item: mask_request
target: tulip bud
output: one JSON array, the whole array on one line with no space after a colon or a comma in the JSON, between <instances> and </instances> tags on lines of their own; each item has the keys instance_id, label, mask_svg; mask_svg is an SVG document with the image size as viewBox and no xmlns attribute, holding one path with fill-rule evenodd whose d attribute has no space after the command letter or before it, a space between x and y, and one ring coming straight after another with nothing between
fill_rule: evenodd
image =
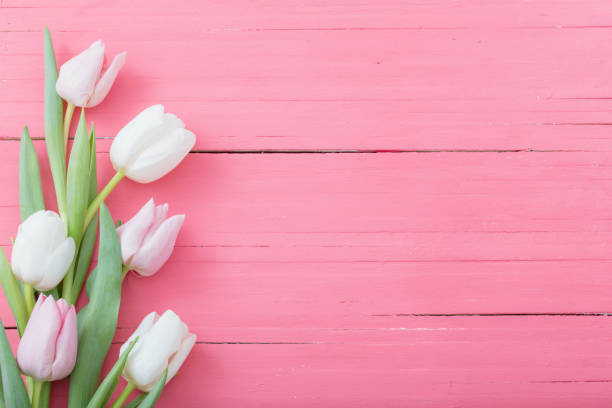
<instances>
[{"instance_id":1,"label":"tulip bud","mask_svg":"<svg viewBox=\"0 0 612 408\"><path fill-rule=\"evenodd\" d=\"M110 157L115 170L123 172L128 178L140 183L146 183L154 181L162 177L176 167L188 153L195 143L195 135L184 128L184 123L173 114L165 113L163 105L154 105L144 110L121 129L114 139L110 151Z\"/></svg>"},{"instance_id":2,"label":"tulip bud","mask_svg":"<svg viewBox=\"0 0 612 408\"><path fill-rule=\"evenodd\" d=\"M65 300L61 299L56 302L52 296L47 297L42 293L36 303L19 344L17 352L17 360L20 368L25 374L42 381L54 381L67 377L72 371L75 365L77 353L78 338L76 312L74 306L69 306Z\"/></svg>"},{"instance_id":3,"label":"tulip bud","mask_svg":"<svg viewBox=\"0 0 612 408\"><path fill-rule=\"evenodd\" d=\"M66 226L57 213L50 211L40 210L31 215L19 226L17 236L13 248L11 261L13 272L17 278L31 285L39 291L46 291L52 289L62 280L71 264L75 253L75 243L72 237L67 237Z\"/></svg>"},{"instance_id":4,"label":"tulip bud","mask_svg":"<svg viewBox=\"0 0 612 408\"><path fill-rule=\"evenodd\" d=\"M196 341L196 335L188 332L188 328L172 310L168 310L160 317L155 311L145 317L129 339L121 346L120 355L138 335L138 341L129 355L123 374L124 378L133 383L142 391L149 392L168 368L166 384L172 379L192 349Z\"/></svg>"},{"instance_id":5,"label":"tulip bud","mask_svg":"<svg viewBox=\"0 0 612 408\"><path fill-rule=\"evenodd\" d=\"M100 40L98 40L81 53L64 63L61 68L59 74L56 84L56 90L59 95L68 102L80 107L92 107L101 103L108 93L114 82L119 71L125 63L126 56L126 52L116 55L111 64L106 71L102 73L104 63L105 51L104 43Z\"/></svg>"},{"instance_id":6,"label":"tulip bud","mask_svg":"<svg viewBox=\"0 0 612 408\"><path fill-rule=\"evenodd\" d=\"M116 229L120 240L123 263L130 269L143 276L150 276L156 273L168 259L172 253L177 236L185 218L182 214L166 218L168 207L167 203L156 207L152 197L139 211L134 217Z\"/></svg>"}]
</instances>

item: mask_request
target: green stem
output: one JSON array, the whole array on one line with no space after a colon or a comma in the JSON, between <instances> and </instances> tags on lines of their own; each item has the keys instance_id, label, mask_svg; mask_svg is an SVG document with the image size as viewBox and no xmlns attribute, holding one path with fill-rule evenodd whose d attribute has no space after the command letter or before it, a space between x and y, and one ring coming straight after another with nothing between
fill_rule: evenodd
<instances>
[{"instance_id":1,"label":"green stem","mask_svg":"<svg viewBox=\"0 0 612 408\"><path fill-rule=\"evenodd\" d=\"M120 181L125 177L125 173L120 170L113 176L106 186L105 186L91 203L87 209L85 220L83 228L83 233L97 212L101 204L108 196Z\"/></svg>"},{"instance_id":2,"label":"green stem","mask_svg":"<svg viewBox=\"0 0 612 408\"><path fill-rule=\"evenodd\" d=\"M67 146L70 128L71 123L73 114L75 109L75 105L69 102L67 104L64 120L63 129L64 151L67 151Z\"/></svg>"},{"instance_id":3,"label":"green stem","mask_svg":"<svg viewBox=\"0 0 612 408\"><path fill-rule=\"evenodd\" d=\"M40 400L42 388L44 381L34 380L33 385L32 404L32 408L39 408L41 407Z\"/></svg>"},{"instance_id":4,"label":"green stem","mask_svg":"<svg viewBox=\"0 0 612 408\"><path fill-rule=\"evenodd\" d=\"M35 304L34 293L34 289L30 284L26 283L25 282L23 286L24 294L24 298L26 305L26 310L28 318L31 314Z\"/></svg>"},{"instance_id":5,"label":"green stem","mask_svg":"<svg viewBox=\"0 0 612 408\"><path fill-rule=\"evenodd\" d=\"M74 258L64 278L62 285L62 297L70 304L74 304L75 300L72 299L72 291L74 276L74 271L76 259L76 252ZM77 244L77 250L79 247L77 242Z\"/></svg>"},{"instance_id":6,"label":"green stem","mask_svg":"<svg viewBox=\"0 0 612 408\"><path fill-rule=\"evenodd\" d=\"M26 381L28 396L31 402L33 397L34 391L34 381L35 381L32 377L28 376L26 376Z\"/></svg>"},{"instance_id":7,"label":"green stem","mask_svg":"<svg viewBox=\"0 0 612 408\"><path fill-rule=\"evenodd\" d=\"M125 265L122 265L122 281L124 280L127 275L127 274L130 270L129 266Z\"/></svg>"},{"instance_id":8,"label":"green stem","mask_svg":"<svg viewBox=\"0 0 612 408\"><path fill-rule=\"evenodd\" d=\"M129 381L125 388L114 403L113 404L111 408L119 408L123 406L129 396L134 390L137 386L133 383Z\"/></svg>"}]
</instances>

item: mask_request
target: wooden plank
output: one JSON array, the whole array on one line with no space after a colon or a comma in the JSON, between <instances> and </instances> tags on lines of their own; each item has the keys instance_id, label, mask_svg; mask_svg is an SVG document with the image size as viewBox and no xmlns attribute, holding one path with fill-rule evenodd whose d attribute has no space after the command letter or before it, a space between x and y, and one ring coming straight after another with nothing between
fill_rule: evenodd
<instances>
[{"instance_id":1,"label":"wooden plank","mask_svg":"<svg viewBox=\"0 0 612 408\"><path fill-rule=\"evenodd\" d=\"M608 115L612 90L607 79L612 67L604 57L612 52L610 43L599 39L610 32L609 26L558 29L528 28L482 28L431 30L203 30L193 26L190 32L159 33L155 26L128 35L117 26L116 15L94 16L102 32L53 32L59 61L64 61L102 35L107 43L110 55L128 49L128 61L107 101L88 115L97 123L100 137L111 137L142 108L159 101L171 111L178 113L198 136L197 150L293 149L442 150L464 149L609 150ZM0 32L0 137L16 137L24 124L29 124L33 135L41 137L42 68L41 32ZM48 13L48 9L1 9L9 13ZM123 18L134 18L122 11ZM130 108L117 109L122 103Z\"/></svg>"},{"instance_id":2,"label":"wooden plank","mask_svg":"<svg viewBox=\"0 0 612 408\"><path fill-rule=\"evenodd\" d=\"M249 341L249 329L237 328L236 336L219 339L203 335L179 375L164 392L160 406L169 406L179 400L186 407L199 407L203 405L238 407L287 405L292 407L345 405L368 407L374 401L382 406L402 406L407 403L421 408L454 405L476 407L500 406L513 408L517 402L529 406L604 406L610 403L611 381L608 368L612 358L610 317L493 317L434 317L389 319L387 327L375 330L311 329L316 340L308 344L280 344L269 341L261 343ZM66 393L66 384L59 383L54 393L57 402L62 401ZM275 329L270 329L264 338L274 338ZM294 343L302 340L301 335L293 335ZM238 339L248 339L242 344L235 344ZM119 345L110 350L115 356Z\"/></svg>"},{"instance_id":3,"label":"wooden plank","mask_svg":"<svg viewBox=\"0 0 612 408\"><path fill-rule=\"evenodd\" d=\"M350 154L310 154L191 154L173 174L149 186L125 181L107 201L115 217L127 220L152 194L158 202L170 202L170 213L187 213L187 220L170 263L155 279L127 279L121 324L131 328L160 301L197 322L204 321L219 327L310 327L315 326L378 327L381 315L479 313L562 313L611 312L609 305L612 234L608 205L612 179L605 174L612 164L611 153L422 153ZM15 233L18 221L16 195L3 195L0 199L0 233L4 246ZM17 142L5 142L0 157L7 170L0 175L0 183L9 191L17 191ZM100 181L109 179L112 173L107 154L99 153ZM43 157L45 187L49 187L49 174ZM2 318L10 319L5 305ZM199 308L193 308L193 299L198 299ZM46 188L47 202L54 202Z\"/></svg>"}]
</instances>

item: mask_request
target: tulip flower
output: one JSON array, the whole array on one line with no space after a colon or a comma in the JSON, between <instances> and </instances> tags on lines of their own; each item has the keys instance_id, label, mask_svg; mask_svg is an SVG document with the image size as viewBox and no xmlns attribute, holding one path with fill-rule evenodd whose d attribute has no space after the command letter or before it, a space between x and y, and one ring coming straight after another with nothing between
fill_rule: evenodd
<instances>
[{"instance_id":1,"label":"tulip flower","mask_svg":"<svg viewBox=\"0 0 612 408\"><path fill-rule=\"evenodd\" d=\"M184 123L173 114L165 113L163 105L154 105L144 110L121 129L114 139L110 151L110 157L115 169L134 181L141 183L148 183L159 179L176 167L183 159L195 144L195 135L184 128Z\"/></svg>"},{"instance_id":2,"label":"tulip flower","mask_svg":"<svg viewBox=\"0 0 612 408\"><path fill-rule=\"evenodd\" d=\"M108 93L114 82L119 71L125 63L126 57L125 52L116 55L108 68L104 73L103 69L105 54L105 47L102 41L98 40L81 53L64 63L60 69L58 78L56 84L56 90L59 95L69 103L81 107L92 107L101 103Z\"/></svg>"},{"instance_id":3,"label":"tulip flower","mask_svg":"<svg viewBox=\"0 0 612 408\"><path fill-rule=\"evenodd\" d=\"M161 317L154 311L145 317L129 339L123 344L120 350L120 355L138 335L139 339L129 355L123 373L125 379L142 391L147 392L158 382L166 369L168 370L166 384L173 378L193 347L196 341L196 335L189 332L185 323L171 310L167 310Z\"/></svg>"},{"instance_id":4,"label":"tulip flower","mask_svg":"<svg viewBox=\"0 0 612 408\"><path fill-rule=\"evenodd\" d=\"M116 173L89 206L86 213L84 226L86 227L94 216L102 202L124 177L140 183L148 183L161 178L177 166L189 152L194 145L196 138L194 134L184 128L184 123L173 114L165 113L163 105L155 105L145 109L120 130L113 140L110 151L110 158Z\"/></svg>"},{"instance_id":5,"label":"tulip flower","mask_svg":"<svg viewBox=\"0 0 612 408\"><path fill-rule=\"evenodd\" d=\"M139 211L134 217L116 229L120 240L123 263L128 270L133 270L143 276L150 276L156 273L168 259L172 253L177 236L185 218L182 214L167 218L168 204L156 206L152 197Z\"/></svg>"},{"instance_id":6,"label":"tulip flower","mask_svg":"<svg viewBox=\"0 0 612 408\"><path fill-rule=\"evenodd\" d=\"M75 243L72 237L67 237L66 225L56 212L41 210L31 215L19 226L17 236L13 247L11 263L13 272L17 278L41 291L46 291L52 289L62 280L71 264L75 253Z\"/></svg>"},{"instance_id":7,"label":"tulip flower","mask_svg":"<svg viewBox=\"0 0 612 408\"><path fill-rule=\"evenodd\" d=\"M63 298L56 302L52 296L47 297L42 293L36 303L18 347L17 354L18 365L24 373L40 381L54 381L67 377L72 371L76 362L78 339L77 323L75 307L70 306Z\"/></svg>"}]
</instances>

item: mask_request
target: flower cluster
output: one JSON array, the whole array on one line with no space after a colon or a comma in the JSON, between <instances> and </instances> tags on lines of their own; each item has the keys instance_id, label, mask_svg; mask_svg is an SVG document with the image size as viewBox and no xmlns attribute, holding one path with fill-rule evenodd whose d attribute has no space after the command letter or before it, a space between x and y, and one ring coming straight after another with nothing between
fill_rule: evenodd
<instances>
[{"instance_id":1,"label":"flower cluster","mask_svg":"<svg viewBox=\"0 0 612 408\"><path fill-rule=\"evenodd\" d=\"M110 148L110 159L116 172L105 187L98 191L95 130L86 126L85 109L101 104L126 61L126 52L116 56L105 69L105 45L99 39L83 52L64 63L58 72L49 32L45 28L45 138L57 202L57 212L47 208L43 199L37 155L26 126L21 139L19 182L21 222L14 240L10 263L0 248L0 282L15 319L20 337L15 360L3 330L0 335L0 364L2 375L0 406L17 407L48 407L51 382L70 376L68 408L93 408L106 406L114 392L121 374L128 383L111 406L122 407L135 389L142 391L129 405L135 407L152 407L167 382L174 377L195 344L197 338L175 312L168 310L160 316L155 311L148 314L121 348L116 363L105 378L101 378L101 369L116 331L122 282L130 271L147 278L155 275L170 257L185 218L183 214L168 216L168 204L156 205L152 197L129 221L119 225L114 222L104 201L123 178L139 183L150 183L168 174L183 160L195 144L195 136L178 117L165 111L163 105L153 105L137 115L117 133ZM76 107L81 107L79 122L68 154L71 120ZM74 306L84 286L87 292L88 303L78 311ZM97 236L98 240L98 264L89 272ZM26 386L20 378L26 376Z\"/></svg>"}]
</instances>

